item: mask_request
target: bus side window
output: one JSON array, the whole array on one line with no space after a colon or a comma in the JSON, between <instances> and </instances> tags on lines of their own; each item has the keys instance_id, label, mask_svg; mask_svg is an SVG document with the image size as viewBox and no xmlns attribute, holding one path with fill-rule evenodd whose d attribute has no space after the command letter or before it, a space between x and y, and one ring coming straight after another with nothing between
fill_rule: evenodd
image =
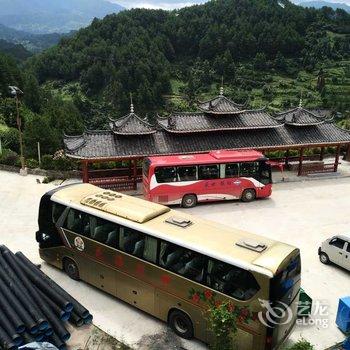
<instances>
[{"instance_id":1,"label":"bus side window","mask_svg":"<svg viewBox=\"0 0 350 350\"><path fill-rule=\"evenodd\" d=\"M157 259L157 253L158 241L156 238L146 235L145 240L144 250L143 254L143 258L148 261L154 263L156 263Z\"/></svg>"},{"instance_id":2,"label":"bus side window","mask_svg":"<svg viewBox=\"0 0 350 350\"><path fill-rule=\"evenodd\" d=\"M145 246L145 235L135 230L131 229L127 227L121 227L120 231L119 240L119 249L127 253L135 256L140 258L143 257L143 254Z\"/></svg>"},{"instance_id":3,"label":"bus side window","mask_svg":"<svg viewBox=\"0 0 350 350\"><path fill-rule=\"evenodd\" d=\"M225 164L225 178L228 178L239 177L239 164L237 163L228 163L230 164Z\"/></svg>"},{"instance_id":4,"label":"bus side window","mask_svg":"<svg viewBox=\"0 0 350 350\"><path fill-rule=\"evenodd\" d=\"M83 234L84 230L84 220L85 214L79 211L74 209L70 209L66 220L65 228L78 234Z\"/></svg>"},{"instance_id":5,"label":"bus side window","mask_svg":"<svg viewBox=\"0 0 350 350\"><path fill-rule=\"evenodd\" d=\"M189 279L199 282L203 280L204 273L204 269L206 264L206 257L198 253L192 251L167 242L162 241L161 243L159 265L164 268L179 274Z\"/></svg>"},{"instance_id":6,"label":"bus side window","mask_svg":"<svg viewBox=\"0 0 350 350\"><path fill-rule=\"evenodd\" d=\"M198 178L199 180L212 179L218 179L220 175L219 166L220 165L201 165L199 166L198 167Z\"/></svg>"},{"instance_id":7,"label":"bus side window","mask_svg":"<svg viewBox=\"0 0 350 350\"><path fill-rule=\"evenodd\" d=\"M52 217L52 222L55 223L56 223L63 213L66 208L66 207L60 204L53 202Z\"/></svg>"},{"instance_id":8,"label":"bus side window","mask_svg":"<svg viewBox=\"0 0 350 350\"><path fill-rule=\"evenodd\" d=\"M117 233L116 228L117 228L115 224L107 221L103 219L91 216L90 217L90 227L91 239L92 239L101 243L106 244L108 239L112 239L113 232Z\"/></svg>"},{"instance_id":9,"label":"bus side window","mask_svg":"<svg viewBox=\"0 0 350 350\"><path fill-rule=\"evenodd\" d=\"M176 182L176 168L174 167L156 167L155 172L155 176L158 184L159 183Z\"/></svg>"},{"instance_id":10,"label":"bus side window","mask_svg":"<svg viewBox=\"0 0 350 350\"><path fill-rule=\"evenodd\" d=\"M255 178L255 177L259 176L259 163L257 162L245 162L240 164L240 176L245 177L251 177Z\"/></svg>"},{"instance_id":11,"label":"bus side window","mask_svg":"<svg viewBox=\"0 0 350 350\"><path fill-rule=\"evenodd\" d=\"M179 181L193 181L197 180L197 167L195 166L181 166L177 168L178 177Z\"/></svg>"},{"instance_id":12,"label":"bus side window","mask_svg":"<svg viewBox=\"0 0 350 350\"><path fill-rule=\"evenodd\" d=\"M230 265L223 262L218 261L210 259L208 265L208 271L206 284L210 287L229 296L233 297L239 300L249 300L257 293L260 288L255 278L250 272L235 266Z\"/></svg>"}]
</instances>

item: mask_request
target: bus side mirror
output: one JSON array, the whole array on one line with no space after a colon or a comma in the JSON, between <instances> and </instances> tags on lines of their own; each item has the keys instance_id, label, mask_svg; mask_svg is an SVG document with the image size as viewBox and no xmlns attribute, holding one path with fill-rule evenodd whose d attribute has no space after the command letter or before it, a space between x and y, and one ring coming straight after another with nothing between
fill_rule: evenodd
<instances>
[{"instance_id":1,"label":"bus side mirror","mask_svg":"<svg viewBox=\"0 0 350 350\"><path fill-rule=\"evenodd\" d=\"M45 242L49 240L50 239L50 235L49 235L44 232L37 231L36 234L36 241L39 243Z\"/></svg>"}]
</instances>

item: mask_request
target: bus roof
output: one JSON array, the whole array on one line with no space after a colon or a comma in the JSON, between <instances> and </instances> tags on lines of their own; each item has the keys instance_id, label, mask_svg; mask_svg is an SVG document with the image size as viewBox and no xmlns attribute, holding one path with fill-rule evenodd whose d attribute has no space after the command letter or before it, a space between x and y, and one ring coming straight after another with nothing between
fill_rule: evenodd
<instances>
[{"instance_id":1,"label":"bus roof","mask_svg":"<svg viewBox=\"0 0 350 350\"><path fill-rule=\"evenodd\" d=\"M152 164L157 165L170 165L168 166L191 164L208 164L224 162L246 162L251 161L266 160L265 156L260 152L253 150L218 150L216 151L212 151L208 153L198 154L179 155L163 156L156 156L148 158Z\"/></svg>"},{"instance_id":2,"label":"bus roof","mask_svg":"<svg viewBox=\"0 0 350 350\"><path fill-rule=\"evenodd\" d=\"M182 246L222 261L238 266L247 270L256 271L271 277L277 272L281 264L296 248L286 244L210 221L173 210L167 207L140 199L97 187L89 184L78 184L60 189L52 195L51 200L64 205L137 230ZM99 208L86 205L86 199L102 195L106 192L113 193L118 197L118 202L131 207L123 212L112 213ZM251 249L255 244L259 247L265 247L262 251ZM124 213L128 214L127 218Z\"/></svg>"}]
</instances>

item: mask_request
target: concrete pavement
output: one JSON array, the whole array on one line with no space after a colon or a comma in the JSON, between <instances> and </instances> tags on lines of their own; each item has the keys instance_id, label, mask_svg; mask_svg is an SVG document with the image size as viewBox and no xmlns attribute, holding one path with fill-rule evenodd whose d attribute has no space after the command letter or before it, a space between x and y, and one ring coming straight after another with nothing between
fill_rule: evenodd
<instances>
[{"instance_id":1,"label":"concrete pavement","mask_svg":"<svg viewBox=\"0 0 350 350\"><path fill-rule=\"evenodd\" d=\"M275 184L272 198L251 203L230 202L200 205L186 212L289 243L301 248L303 268L302 277L302 286L318 304L327 304L326 311L329 324L325 329L320 325L310 325L298 326L292 335L292 339L305 338L315 345L317 350L322 350L340 341L343 336L334 324L338 298L350 294L350 273L334 266L324 266L318 260L317 249L320 243L334 234L350 231L349 215L350 203L350 180L345 178L338 179L316 180L304 182ZM169 336L174 349L182 347L186 349L206 349L205 345L197 341L184 341L166 332L165 324L134 308L84 283L72 281L61 272L43 263L43 270L94 313L94 323L109 334L138 349L144 348L154 340L160 343L169 344ZM38 176L22 177L14 173L0 172L0 221L2 230L0 242L15 251L22 250L34 263L41 263L34 235L37 228L37 212L41 195L55 186L35 183ZM320 316L313 317L315 323Z\"/></svg>"}]
</instances>

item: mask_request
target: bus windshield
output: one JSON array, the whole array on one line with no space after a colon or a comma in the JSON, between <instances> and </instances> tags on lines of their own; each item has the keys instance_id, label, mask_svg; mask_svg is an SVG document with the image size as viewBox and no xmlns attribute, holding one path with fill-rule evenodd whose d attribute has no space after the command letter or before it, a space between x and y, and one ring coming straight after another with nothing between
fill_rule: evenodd
<instances>
[{"instance_id":1,"label":"bus windshield","mask_svg":"<svg viewBox=\"0 0 350 350\"><path fill-rule=\"evenodd\" d=\"M258 180L262 183L266 185L272 183L271 170L271 166L266 162L260 162L259 173L259 178Z\"/></svg>"},{"instance_id":2,"label":"bus windshield","mask_svg":"<svg viewBox=\"0 0 350 350\"><path fill-rule=\"evenodd\" d=\"M289 306L300 289L295 287L300 279L301 271L301 262L300 255L299 255L291 260L285 269L278 273L273 279L271 283L271 289L270 293L271 297L271 301L278 301L283 303Z\"/></svg>"}]
</instances>

